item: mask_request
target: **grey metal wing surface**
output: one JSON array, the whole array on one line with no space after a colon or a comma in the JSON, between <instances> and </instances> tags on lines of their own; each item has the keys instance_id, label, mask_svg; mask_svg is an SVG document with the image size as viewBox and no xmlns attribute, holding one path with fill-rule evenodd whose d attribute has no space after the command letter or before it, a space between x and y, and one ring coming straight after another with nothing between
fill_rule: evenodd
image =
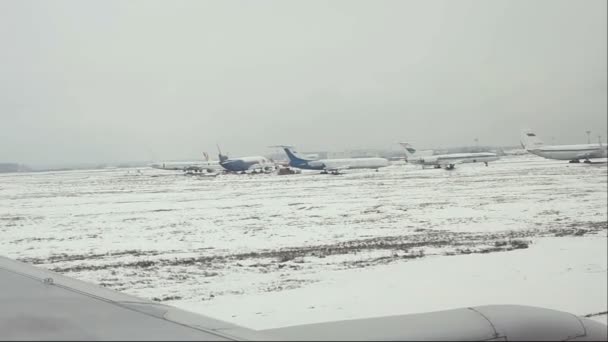
<instances>
[{"instance_id":1,"label":"grey metal wing surface","mask_svg":"<svg viewBox=\"0 0 608 342\"><path fill-rule=\"evenodd\" d=\"M303 325L266 330L260 332L290 340L345 340L360 341L383 340L444 341L570 341L606 341L608 327L601 323L564 312L537 307L514 305L487 305L425 313L361 319Z\"/></svg>"},{"instance_id":2,"label":"grey metal wing surface","mask_svg":"<svg viewBox=\"0 0 608 342\"><path fill-rule=\"evenodd\" d=\"M0 340L479 340L570 340L574 341L595 340L607 340L608 327L601 323L564 312L528 306L504 305L481 306L424 313L310 324L258 331L158 303L120 293L6 258L0 256Z\"/></svg>"},{"instance_id":3,"label":"grey metal wing surface","mask_svg":"<svg viewBox=\"0 0 608 342\"><path fill-rule=\"evenodd\" d=\"M208 317L187 312L173 307L123 294L5 258L0 256L0 340L242 340L265 339L252 330Z\"/></svg>"}]
</instances>

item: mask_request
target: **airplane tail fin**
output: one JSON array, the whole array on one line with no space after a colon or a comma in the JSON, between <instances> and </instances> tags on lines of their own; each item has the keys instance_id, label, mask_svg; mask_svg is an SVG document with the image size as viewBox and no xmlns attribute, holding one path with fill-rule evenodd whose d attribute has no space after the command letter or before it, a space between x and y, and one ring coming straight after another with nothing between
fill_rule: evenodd
<instances>
[{"instance_id":1,"label":"airplane tail fin","mask_svg":"<svg viewBox=\"0 0 608 342\"><path fill-rule=\"evenodd\" d=\"M290 161L290 162L295 163L304 163L310 161L311 161L311 159L303 157L304 156L299 155L299 153L291 148L290 146L282 146Z\"/></svg>"},{"instance_id":2,"label":"airplane tail fin","mask_svg":"<svg viewBox=\"0 0 608 342\"><path fill-rule=\"evenodd\" d=\"M219 146L220 145L216 145L218 150L218 157L221 164L229 159L228 156L222 154L221 150Z\"/></svg>"},{"instance_id":3,"label":"airplane tail fin","mask_svg":"<svg viewBox=\"0 0 608 342\"><path fill-rule=\"evenodd\" d=\"M535 148L537 148L544 145L544 144L536 135L533 131L529 130L522 130L521 135L520 141L523 148L527 150Z\"/></svg>"},{"instance_id":4,"label":"airplane tail fin","mask_svg":"<svg viewBox=\"0 0 608 342\"><path fill-rule=\"evenodd\" d=\"M413 157L416 152L416 149L410 144L406 142L400 142L399 144L405 149L406 159L407 162L410 157Z\"/></svg>"},{"instance_id":5,"label":"airplane tail fin","mask_svg":"<svg viewBox=\"0 0 608 342\"><path fill-rule=\"evenodd\" d=\"M207 152L203 152L204 161L208 161L207 162L209 161L209 156Z\"/></svg>"}]
</instances>

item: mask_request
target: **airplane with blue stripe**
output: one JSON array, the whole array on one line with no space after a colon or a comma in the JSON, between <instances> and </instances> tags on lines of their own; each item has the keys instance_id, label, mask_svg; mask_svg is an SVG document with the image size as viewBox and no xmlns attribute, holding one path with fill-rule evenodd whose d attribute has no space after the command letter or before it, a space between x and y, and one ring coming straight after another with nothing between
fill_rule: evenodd
<instances>
[{"instance_id":1,"label":"airplane with blue stripe","mask_svg":"<svg viewBox=\"0 0 608 342\"><path fill-rule=\"evenodd\" d=\"M219 165L221 166L226 170L232 172L244 172L254 170L267 171L275 169L276 165L273 161L265 157L261 156L252 156L236 158L230 158L226 155L223 155L218 145L218 149Z\"/></svg>"},{"instance_id":2,"label":"airplane with blue stripe","mask_svg":"<svg viewBox=\"0 0 608 342\"><path fill-rule=\"evenodd\" d=\"M289 166L305 170L317 170L326 173L338 174L341 170L358 169L375 169L376 171L380 168L385 167L389 165L389 161L384 158L375 157L357 158L327 159L320 159L303 156L296 151L291 146L281 145L276 147L282 147L289 159Z\"/></svg>"}]
</instances>

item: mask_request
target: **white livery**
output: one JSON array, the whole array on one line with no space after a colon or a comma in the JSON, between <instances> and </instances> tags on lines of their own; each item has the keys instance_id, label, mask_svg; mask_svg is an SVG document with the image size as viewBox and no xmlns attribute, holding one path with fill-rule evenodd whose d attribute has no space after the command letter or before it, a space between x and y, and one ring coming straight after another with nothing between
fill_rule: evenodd
<instances>
[{"instance_id":1,"label":"white livery","mask_svg":"<svg viewBox=\"0 0 608 342\"><path fill-rule=\"evenodd\" d=\"M485 164L487 167L489 162L499 160L498 154L489 152L469 153L458 153L438 155L426 156L417 158L416 153L416 149L412 147L409 143L401 142L400 145L405 149L406 157L406 161L422 165L423 169L428 166L436 168L454 169L457 164L468 163L476 163L480 162Z\"/></svg>"},{"instance_id":2,"label":"white livery","mask_svg":"<svg viewBox=\"0 0 608 342\"><path fill-rule=\"evenodd\" d=\"M169 161L154 163L149 165L150 167L158 169L167 170L177 170L191 173L194 172L216 172L223 169L218 161L209 160L207 152L203 153L204 157L202 161Z\"/></svg>"},{"instance_id":3,"label":"white livery","mask_svg":"<svg viewBox=\"0 0 608 342\"><path fill-rule=\"evenodd\" d=\"M545 145L536 135L532 130L523 130L521 133L521 142L522 146L527 152L549 159L564 160L568 160L572 163L578 163L582 160L587 163L591 163L590 159L607 157L607 146L602 144L600 139L597 144L556 145Z\"/></svg>"},{"instance_id":4,"label":"white livery","mask_svg":"<svg viewBox=\"0 0 608 342\"><path fill-rule=\"evenodd\" d=\"M389 161L384 158L375 157L365 158L324 159L314 159L301 155L289 146L284 146L277 146L283 148L289 159L289 166L296 168L310 170L319 170L323 173L339 174L340 170L357 169L378 169L389 165Z\"/></svg>"}]
</instances>

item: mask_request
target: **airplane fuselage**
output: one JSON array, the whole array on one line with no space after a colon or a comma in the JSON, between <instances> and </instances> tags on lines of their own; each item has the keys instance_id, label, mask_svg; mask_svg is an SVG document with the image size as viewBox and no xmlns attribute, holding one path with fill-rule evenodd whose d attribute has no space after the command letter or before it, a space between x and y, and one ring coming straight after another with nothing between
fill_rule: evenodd
<instances>
[{"instance_id":1,"label":"airplane fuselage","mask_svg":"<svg viewBox=\"0 0 608 342\"><path fill-rule=\"evenodd\" d=\"M388 159L375 157L359 158L327 159L313 159L301 156L295 151L288 146L282 146L289 159L289 166L300 169L309 170L332 171L332 173L336 173L342 169L376 169L388 166L389 162Z\"/></svg>"},{"instance_id":2,"label":"airplane fuselage","mask_svg":"<svg viewBox=\"0 0 608 342\"><path fill-rule=\"evenodd\" d=\"M477 162L485 163L495 161L499 159L495 153L485 152L479 153L458 153L442 155L438 155L426 157L421 158L421 163L426 166L447 165L451 164L452 162L465 163L479 163Z\"/></svg>"},{"instance_id":3,"label":"airplane fuselage","mask_svg":"<svg viewBox=\"0 0 608 342\"><path fill-rule=\"evenodd\" d=\"M374 157L370 158L355 158L333 159L325 159L306 161L302 161L290 160L289 165L296 168L311 170L327 170L350 169L376 169L388 166L389 164L388 160L383 158L377 158Z\"/></svg>"},{"instance_id":4,"label":"airplane fuselage","mask_svg":"<svg viewBox=\"0 0 608 342\"><path fill-rule=\"evenodd\" d=\"M263 169L271 167L274 167L274 163L273 163L268 159L264 157L260 156L251 156L253 157L248 157L229 159L219 163L223 168L229 171L236 172L241 172L249 170L258 168Z\"/></svg>"},{"instance_id":5,"label":"airplane fuselage","mask_svg":"<svg viewBox=\"0 0 608 342\"><path fill-rule=\"evenodd\" d=\"M548 159L565 160L572 160L596 158L607 158L607 148L608 146L596 144L579 144L577 145L566 145L540 146L527 149L528 152Z\"/></svg>"},{"instance_id":6,"label":"airplane fuselage","mask_svg":"<svg viewBox=\"0 0 608 342\"><path fill-rule=\"evenodd\" d=\"M187 161L185 162L165 162L155 163L148 166L158 169L167 170L176 170L187 171L192 169L203 170L207 169L208 170L217 170L220 166L218 161Z\"/></svg>"}]
</instances>

